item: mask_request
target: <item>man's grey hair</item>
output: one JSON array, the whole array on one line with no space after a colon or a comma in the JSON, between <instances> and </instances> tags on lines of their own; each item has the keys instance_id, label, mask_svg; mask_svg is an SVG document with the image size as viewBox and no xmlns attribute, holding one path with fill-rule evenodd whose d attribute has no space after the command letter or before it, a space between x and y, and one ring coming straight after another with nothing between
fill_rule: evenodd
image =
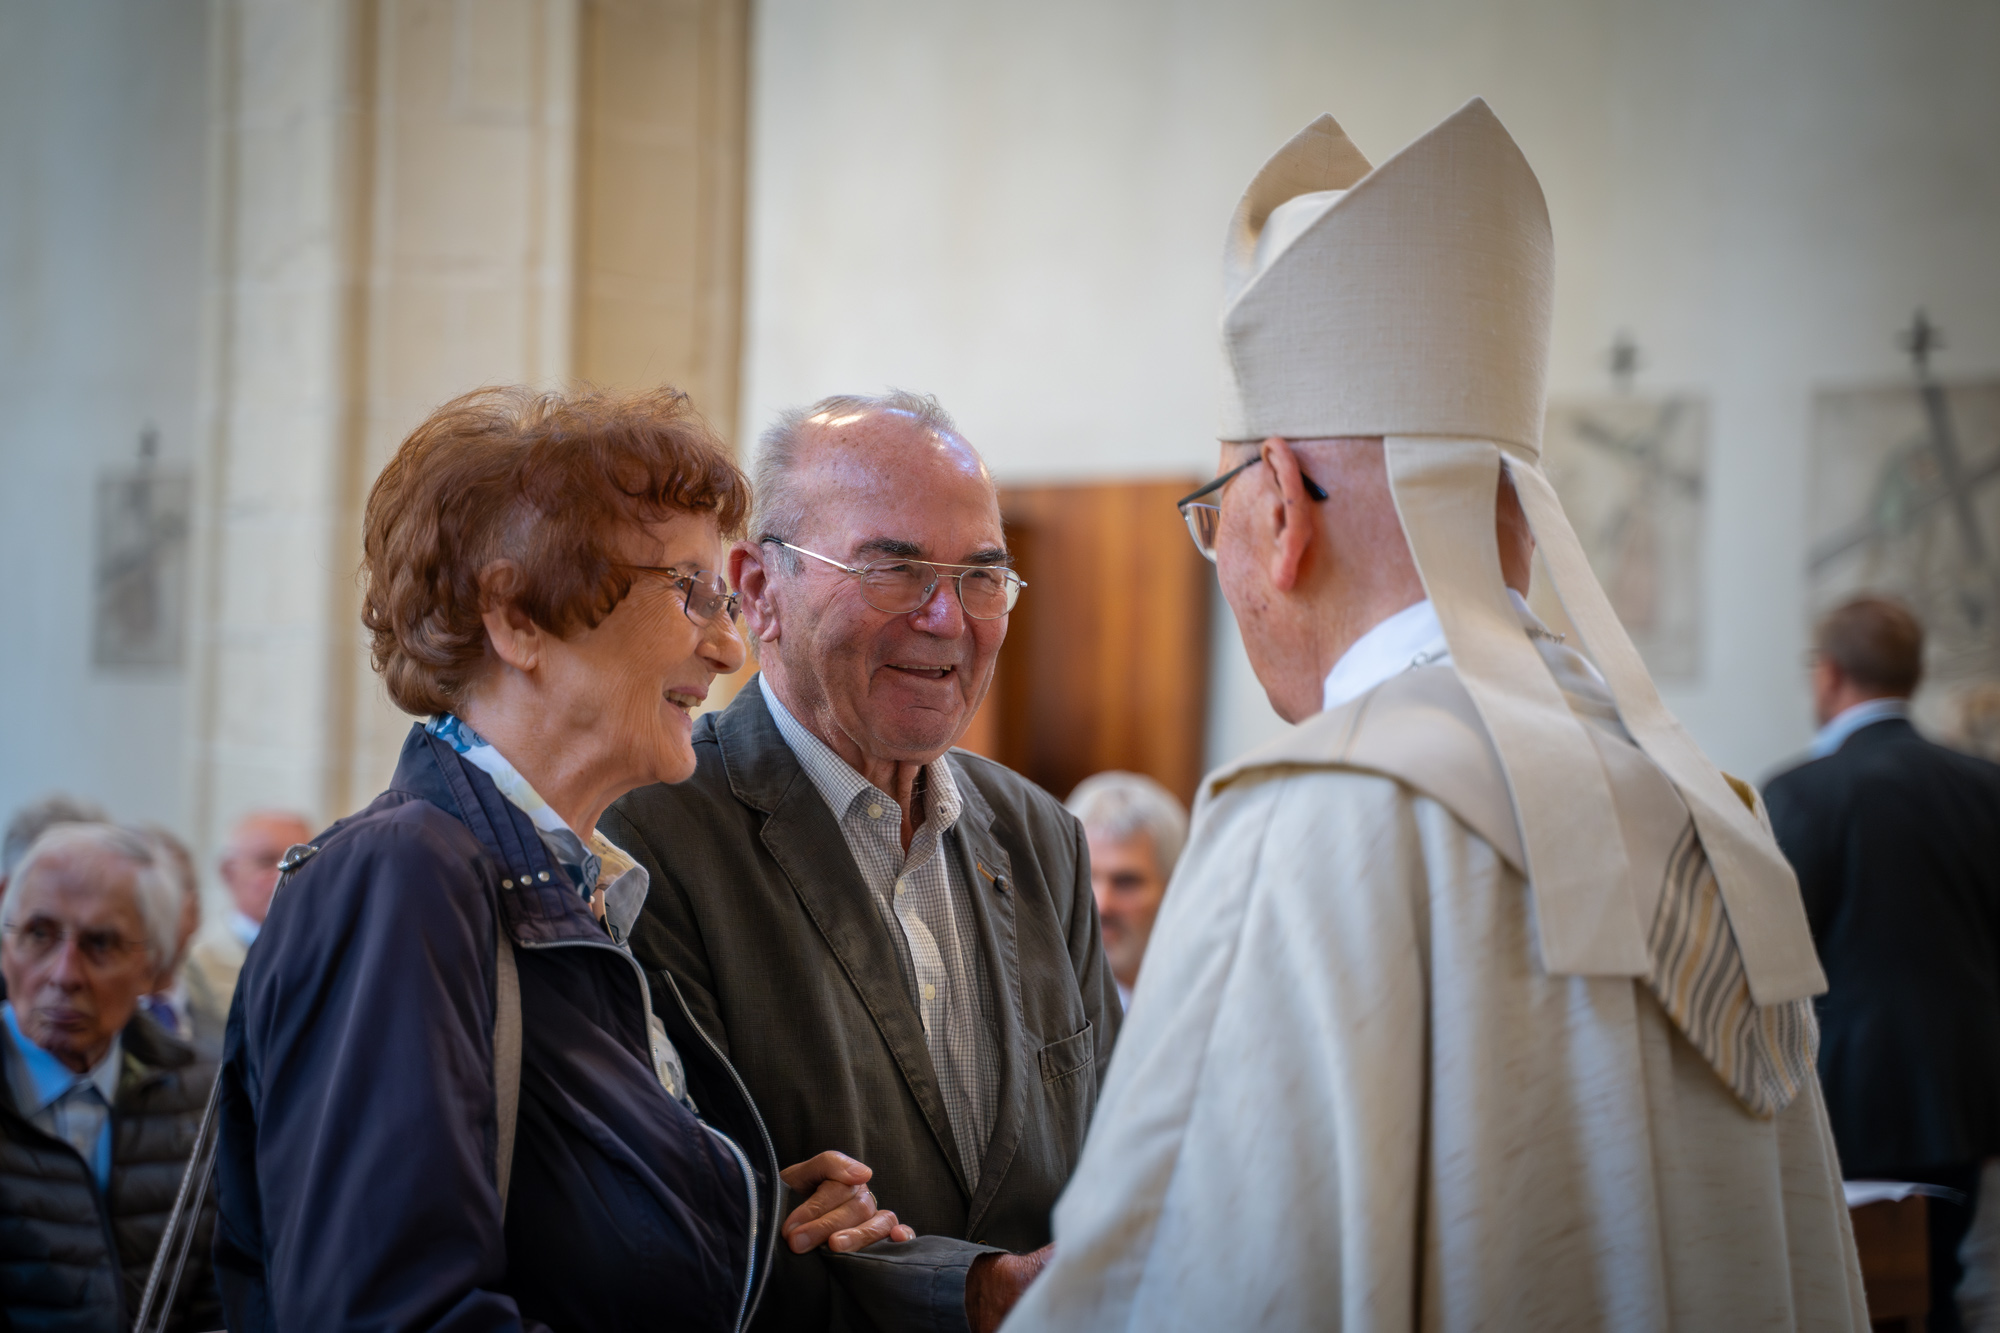
<instances>
[{"instance_id":1,"label":"man's grey hair","mask_svg":"<svg viewBox=\"0 0 2000 1333\"><path fill-rule=\"evenodd\" d=\"M51 793L19 810L8 823L0 849L0 880L9 875L41 833L59 823L106 823L111 820L108 812L93 802L57 792Z\"/></svg>"},{"instance_id":2,"label":"man's grey hair","mask_svg":"<svg viewBox=\"0 0 2000 1333\"><path fill-rule=\"evenodd\" d=\"M1113 770L1088 777L1073 790L1065 804L1089 832L1121 841L1144 834L1151 842L1163 877L1170 877L1187 840L1189 822L1186 810L1175 796L1159 782L1142 774Z\"/></svg>"},{"instance_id":3,"label":"man's grey hair","mask_svg":"<svg viewBox=\"0 0 2000 1333\"><path fill-rule=\"evenodd\" d=\"M935 434L948 434L964 440L954 421L934 396L893 389L879 396L845 394L825 397L807 406L783 410L761 435L753 472L754 499L749 532L753 541L771 537L795 541L806 520L805 504L794 483L805 441L813 427L842 425L874 414L891 413L906 415ZM788 569L796 568L798 557L789 551L782 553Z\"/></svg>"},{"instance_id":4,"label":"man's grey hair","mask_svg":"<svg viewBox=\"0 0 2000 1333\"><path fill-rule=\"evenodd\" d=\"M95 850L117 857L133 867L136 906L146 931L149 957L155 969L165 968L172 961L178 945L178 929L183 903L183 888L169 848L156 836L145 831L102 822L60 823L45 829L28 848L9 878L5 898L0 900L0 932L12 932L21 889L41 861L69 852Z\"/></svg>"}]
</instances>

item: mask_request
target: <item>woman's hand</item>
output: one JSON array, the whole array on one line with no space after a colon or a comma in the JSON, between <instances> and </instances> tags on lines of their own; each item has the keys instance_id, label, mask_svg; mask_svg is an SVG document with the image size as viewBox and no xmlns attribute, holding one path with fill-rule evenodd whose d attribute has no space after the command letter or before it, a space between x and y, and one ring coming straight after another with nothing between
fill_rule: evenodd
<instances>
[{"instance_id":1,"label":"woman's hand","mask_svg":"<svg viewBox=\"0 0 2000 1333\"><path fill-rule=\"evenodd\" d=\"M906 1241L915 1238L914 1229L898 1223L895 1213L877 1209L873 1194L866 1187L873 1169L837 1151L828 1151L781 1171L781 1179L795 1193L810 1196L786 1218L780 1230L794 1253L804 1253L822 1244L837 1253L853 1252L881 1240Z\"/></svg>"}]
</instances>

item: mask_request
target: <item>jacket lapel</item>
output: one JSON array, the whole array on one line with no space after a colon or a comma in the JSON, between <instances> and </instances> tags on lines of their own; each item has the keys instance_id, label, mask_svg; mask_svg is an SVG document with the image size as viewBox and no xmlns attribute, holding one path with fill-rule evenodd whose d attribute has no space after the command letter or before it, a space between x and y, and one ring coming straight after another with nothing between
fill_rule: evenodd
<instances>
[{"instance_id":1,"label":"jacket lapel","mask_svg":"<svg viewBox=\"0 0 2000 1333\"><path fill-rule=\"evenodd\" d=\"M839 963L882 1036L962 1190L971 1194L924 1036L921 1018L910 1002L892 944L833 813L784 740L766 706L754 677L715 721L715 733L733 793L746 804L766 814L761 838Z\"/></svg>"},{"instance_id":2,"label":"jacket lapel","mask_svg":"<svg viewBox=\"0 0 2000 1333\"><path fill-rule=\"evenodd\" d=\"M993 811L962 768L954 764L962 805L952 840L969 893L992 992L996 1040L1001 1058L994 1124L979 1176L979 1188L969 1208L968 1231L975 1231L995 1197L1018 1148L1029 1092L1028 1074L1039 1072L1023 1040L1021 981L1016 922L1016 894L1009 853L992 836Z\"/></svg>"}]
</instances>

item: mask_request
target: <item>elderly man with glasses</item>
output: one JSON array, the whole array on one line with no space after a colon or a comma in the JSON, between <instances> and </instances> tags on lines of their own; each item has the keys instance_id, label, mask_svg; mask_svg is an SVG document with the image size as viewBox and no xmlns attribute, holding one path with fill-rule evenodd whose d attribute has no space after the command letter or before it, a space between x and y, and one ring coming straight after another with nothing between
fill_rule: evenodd
<instances>
[{"instance_id":1,"label":"elderly man with glasses","mask_svg":"<svg viewBox=\"0 0 2000 1333\"><path fill-rule=\"evenodd\" d=\"M0 1228L0 1328L118 1329L128 1325L154 1259L215 1074L215 1066L149 1018L139 1005L177 949L183 897L170 847L156 834L99 823L61 823L46 829L27 848L0 903L0 965L9 997L0 1014ZM214 1208L209 1203L198 1218L194 1256L175 1303L174 1328L220 1327L208 1253Z\"/></svg>"},{"instance_id":2,"label":"elderly man with glasses","mask_svg":"<svg viewBox=\"0 0 2000 1333\"><path fill-rule=\"evenodd\" d=\"M670 977L702 1029L735 1061L784 1161L831 1146L873 1167L868 1186L918 1237L853 1253L783 1254L765 1296L759 1328L992 1328L1046 1258L1050 1210L1077 1159L1120 1015L1115 985L1101 949L1083 829L1051 796L1005 768L952 747L982 703L1022 580L1011 571L994 486L983 462L932 398L836 397L784 414L762 439L750 539L732 549L729 566L762 671L725 712L704 716L695 729L696 775L682 785L642 788L612 806L601 827L648 871L652 890L631 942L660 985Z\"/></svg>"},{"instance_id":3,"label":"elderly man with glasses","mask_svg":"<svg viewBox=\"0 0 2000 1333\"><path fill-rule=\"evenodd\" d=\"M1813 1067L1813 994L1825 988L1796 884L1749 788L1718 771L1666 709L1595 577L1539 459L1553 276L1549 217L1532 168L1492 111L1476 99L1375 168L1329 116L1304 127L1250 182L1225 241L1219 477L1181 503L1197 546L1211 558L1269 702L1296 727L1207 776L1084 1156L1054 1215L1055 1257L1011 1315L1009 1333L1200 1330L1863 1330L1869 1322L1832 1139ZM1537 554L1569 623L1552 630L1525 602Z\"/></svg>"}]
</instances>

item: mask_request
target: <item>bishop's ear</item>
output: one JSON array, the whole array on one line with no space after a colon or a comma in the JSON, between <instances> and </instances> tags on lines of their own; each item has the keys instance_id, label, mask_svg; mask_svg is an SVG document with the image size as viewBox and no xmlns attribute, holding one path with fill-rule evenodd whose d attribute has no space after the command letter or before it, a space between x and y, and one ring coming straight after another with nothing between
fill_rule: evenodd
<instances>
[{"instance_id":1,"label":"bishop's ear","mask_svg":"<svg viewBox=\"0 0 2000 1333\"><path fill-rule=\"evenodd\" d=\"M1273 586L1280 592L1290 592L1297 586L1315 530L1314 501L1309 494L1299 459L1285 439L1271 436L1259 447L1266 478L1258 489L1258 504L1266 506L1272 541L1268 572Z\"/></svg>"}]
</instances>

